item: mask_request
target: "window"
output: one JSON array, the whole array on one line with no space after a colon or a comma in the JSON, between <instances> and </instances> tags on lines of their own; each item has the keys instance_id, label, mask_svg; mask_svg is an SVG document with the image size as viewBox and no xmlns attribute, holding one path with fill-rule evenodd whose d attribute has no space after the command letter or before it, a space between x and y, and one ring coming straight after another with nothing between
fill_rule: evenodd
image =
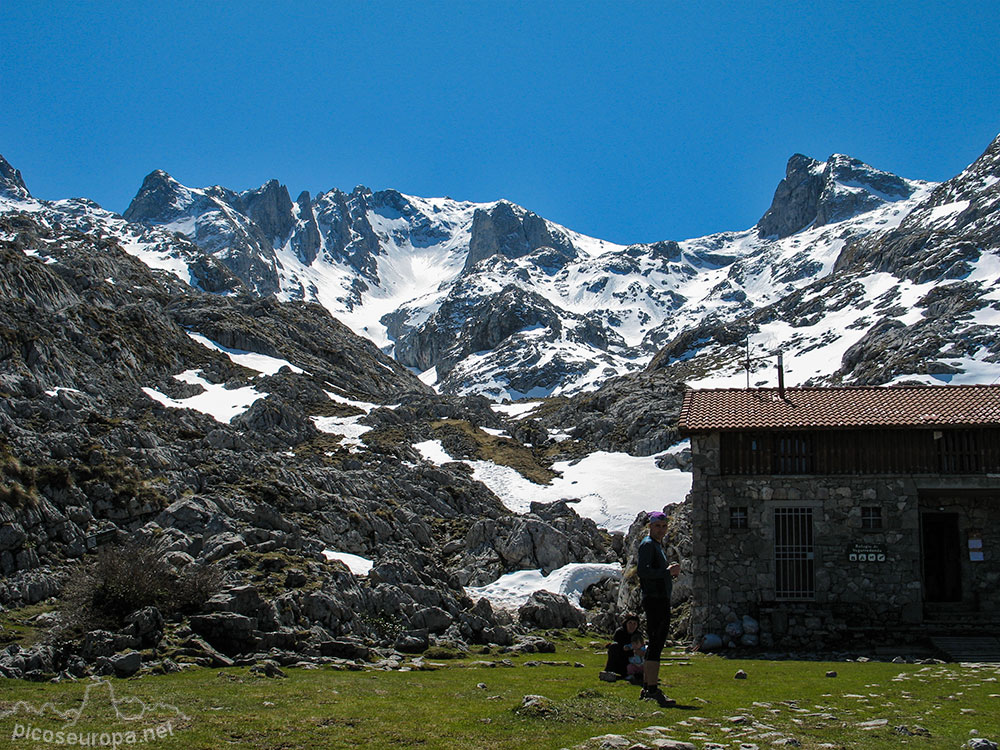
<instances>
[{"instance_id":1,"label":"window","mask_svg":"<svg viewBox=\"0 0 1000 750\"><path fill-rule=\"evenodd\" d=\"M789 433L775 436L774 443L774 474L806 474L812 472L812 436L808 434L801 434Z\"/></svg>"},{"instance_id":2,"label":"window","mask_svg":"<svg viewBox=\"0 0 1000 750\"><path fill-rule=\"evenodd\" d=\"M748 507L744 506L732 506L730 509L730 529L749 529L749 524Z\"/></svg>"},{"instance_id":3,"label":"window","mask_svg":"<svg viewBox=\"0 0 1000 750\"><path fill-rule=\"evenodd\" d=\"M981 453L979 445L979 433L972 430L947 430L943 431L935 431L933 435L938 454L939 465L941 473L978 473L981 469Z\"/></svg>"},{"instance_id":4,"label":"window","mask_svg":"<svg viewBox=\"0 0 1000 750\"><path fill-rule=\"evenodd\" d=\"M861 529L883 529L882 508L878 506L867 506L861 508Z\"/></svg>"},{"instance_id":5,"label":"window","mask_svg":"<svg viewBox=\"0 0 1000 750\"><path fill-rule=\"evenodd\" d=\"M815 595L813 533L813 508L775 508L774 513L775 564L775 583L776 597L780 599L810 599Z\"/></svg>"}]
</instances>

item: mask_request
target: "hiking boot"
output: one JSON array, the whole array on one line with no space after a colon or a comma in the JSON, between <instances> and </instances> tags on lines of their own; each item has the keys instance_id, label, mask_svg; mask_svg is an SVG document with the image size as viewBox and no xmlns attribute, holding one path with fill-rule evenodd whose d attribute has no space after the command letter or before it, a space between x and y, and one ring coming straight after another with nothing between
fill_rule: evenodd
<instances>
[{"instance_id":1,"label":"hiking boot","mask_svg":"<svg viewBox=\"0 0 1000 750\"><path fill-rule=\"evenodd\" d=\"M603 681L610 682L614 682L618 680L619 676L617 673L609 671L602 671L599 675L599 679Z\"/></svg>"},{"instance_id":2,"label":"hiking boot","mask_svg":"<svg viewBox=\"0 0 1000 750\"><path fill-rule=\"evenodd\" d=\"M640 699L654 701L661 707L672 707L676 705L676 701L666 696L659 687L644 687L640 695Z\"/></svg>"}]
</instances>

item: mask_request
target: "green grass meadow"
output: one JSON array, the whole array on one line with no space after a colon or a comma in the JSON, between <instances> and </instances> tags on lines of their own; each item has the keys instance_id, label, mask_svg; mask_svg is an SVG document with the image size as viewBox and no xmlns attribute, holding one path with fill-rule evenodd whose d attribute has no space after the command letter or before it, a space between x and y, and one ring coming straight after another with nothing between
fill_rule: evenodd
<instances>
[{"instance_id":1,"label":"green grass meadow","mask_svg":"<svg viewBox=\"0 0 1000 750\"><path fill-rule=\"evenodd\" d=\"M558 653L509 658L501 653L439 661L420 671L379 671L368 669L285 669L286 678L258 676L245 668L186 670L176 674L113 679L87 693L88 680L53 684L0 679L0 748L40 748L58 746L127 747L134 745L181 749L249 748L275 750L390 748L538 750L601 746L596 737L615 733L654 746L642 729L661 726L658 736L688 741L698 748L782 745L807 748L961 748L973 735L1000 741L1000 665L916 664L742 660L675 651L662 663L661 682L679 706L667 710L638 700L638 688L623 682L608 684L596 678L605 661L603 651L589 638L558 639ZM524 696L534 694L548 698L541 711L520 711ZM746 672L746 679L735 679L738 669Z\"/></svg>"}]
</instances>

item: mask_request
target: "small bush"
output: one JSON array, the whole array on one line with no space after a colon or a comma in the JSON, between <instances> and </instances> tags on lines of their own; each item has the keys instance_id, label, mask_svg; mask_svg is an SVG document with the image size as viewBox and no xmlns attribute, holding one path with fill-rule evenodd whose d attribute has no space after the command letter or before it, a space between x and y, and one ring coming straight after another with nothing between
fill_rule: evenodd
<instances>
[{"instance_id":1,"label":"small bush","mask_svg":"<svg viewBox=\"0 0 1000 750\"><path fill-rule=\"evenodd\" d=\"M18 482L9 483L0 483L0 502L15 508L19 508L35 504L37 499L33 491L26 489L23 485Z\"/></svg>"},{"instance_id":2,"label":"small bush","mask_svg":"<svg viewBox=\"0 0 1000 750\"><path fill-rule=\"evenodd\" d=\"M404 630L404 626L402 622L398 617L384 613L374 614L362 613L360 616L361 621L365 623L367 629L377 637L386 640L393 640L401 634Z\"/></svg>"},{"instance_id":3,"label":"small bush","mask_svg":"<svg viewBox=\"0 0 1000 750\"><path fill-rule=\"evenodd\" d=\"M24 466L17 457L12 454L8 446L0 444L0 502L16 508L36 505L37 499L36 472L32 467Z\"/></svg>"},{"instance_id":4,"label":"small bush","mask_svg":"<svg viewBox=\"0 0 1000 750\"><path fill-rule=\"evenodd\" d=\"M163 560L155 547L147 544L128 543L102 548L92 562L79 570L68 580L63 590L63 609L69 621L83 629L102 627L116 629L122 627L127 616L139 609L154 605L166 618L195 611L220 587L221 575L216 567L208 565L191 565L179 573Z\"/></svg>"},{"instance_id":5,"label":"small bush","mask_svg":"<svg viewBox=\"0 0 1000 750\"><path fill-rule=\"evenodd\" d=\"M467 655L459 650L443 646L431 646L424 652L424 656L431 659L438 660L455 659L462 658Z\"/></svg>"}]
</instances>

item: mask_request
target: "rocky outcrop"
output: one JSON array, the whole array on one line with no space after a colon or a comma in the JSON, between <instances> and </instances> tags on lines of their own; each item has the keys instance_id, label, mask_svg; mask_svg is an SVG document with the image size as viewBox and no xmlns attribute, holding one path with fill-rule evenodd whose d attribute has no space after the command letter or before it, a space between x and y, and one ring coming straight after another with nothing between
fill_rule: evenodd
<instances>
[{"instance_id":1,"label":"rocky outcrop","mask_svg":"<svg viewBox=\"0 0 1000 750\"><path fill-rule=\"evenodd\" d=\"M498 579L503 571L528 569L542 570L545 574L574 562L610 562L615 558L606 535L597 528L593 521L581 518L564 503L554 503L547 506L532 502L531 511L523 516L503 516L478 520L471 524L464 540L464 548L454 559L454 565L460 569L459 578L463 585L484 585Z\"/></svg>"},{"instance_id":2,"label":"rocky outcrop","mask_svg":"<svg viewBox=\"0 0 1000 750\"><path fill-rule=\"evenodd\" d=\"M572 425L569 433L573 439L585 445L587 449L629 453L633 455L650 455L664 451L676 444L680 439L676 426L685 387L684 383L665 373L654 370L645 373L612 379L595 391L574 397L556 405L539 418L540 423L554 427L558 425Z\"/></svg>"},{"instance_id":3,"label":"rocky outcrop","mask_svg":"<svg viewBox=\"0 0 1000 750\"><path fill-rule=\"evenodd\" d=\"M794 154L786 165L786 176L777 187L770 207L757 224L760 237L787 237L811 225L820 226L836 222L875 208L885 202L905 199L915 191L913 185L898 176L875 169L853 158L840 154L833 154L825 163L799 154Z\"/></svg>"},{"instance_id":4,"label":"rocky outcrop","mask_svg":"<svg viewBox=\"0 0 1000 750\"><path fill-rule=\"evenodd\" d=\"M511 260L523 257L540 248L547 248L553 251L540 258L542 264L549 263L560 267L576 257L576 251L568 237L553 230L545 220L533 213L526 211L505 201L500 201L491 210L477 209L473 218L465 271L469 270L477 263L487 258L498 255Z\"/></svg>"},{"instance_id":5,"label":"rocky outcrop","mask_svg":"<svg viewBox=\"0 0 1000 750\"><path fill-rule=\"evenodd\" d=\"M206 253L215 257L248 287L259 294L270 295L279 290L278 268L271 235L250 217L240 195L219 186L202 189L188 189L161 170L156 170L145 177L140 190L123 215L127 221L150 226L163 226L184 234ZM283 221L277 212L287 204L287 191L276 184L269 184L248 196L259 217L277 227ZM279 199L283 192L285 201Z\"/></svg>"},{"instance_id":6,"label":"rocky outcrop","mask_svg":"<svg viewBox=\"0 0 1000 750\"><path fill-rule=\"evenodd\" d=\"M472 353L492 352L491 367L504 384L506 393L549 394L569 375L582 372L594 366L594 361L581 362L576 357L562 356L557 347L561 345L571 348L575 344L599 351L625 346L625 341L594 314L584 315L568 314L540 295L512 284L489 296L478 295L463 285L455 288L434 315L418 328L401 333L395 348L396 359L421 371L436 367L439 390L448 393L460 393L468 390L468 381L477 377L469 368ZM491 261L485 261L478 270L484 271Z\"/></svg>"},{"instance_id":7,"label":"rocky outcrop","mask_svg":"<svg viewBox=\"0 0 1000 750\"><path fill-rule=\"evenodd\" d=\"M808 226L815 218L820 196L824 188L823 163L800 154L794 154L789 160L786 166L786 174L777 187L770 207L758 222L757 227L761 236L786 237Z\"/></svg>"},{"instance_id":8,"label":"rocky outcrop","mask_svg":"<svg viewBox=\"0 0 1000 750\"><path fill-rule=\"evenodd\" d=\"M277 180L270 180L258 189L244 192L239 196L243 211L272 241L273 246L289 235L295 224L294 208L286 187L279 184Z\"/></svg>"},{"instance_id":9,"label":"rocky outcrop","mask_svg":"<svg viewBox=\"0 0 1000 750\"><path fill-rule=\"evenodd\" d=\"M472 352L494 349L511 336L527 329L546 329L549 335L559 335L562 330L562 322L558 313L551 304L538 295L527 292L515 286L508 286L498 294L486 298L474 297L449 297L430 321L419 329L404 336L396 345L397 358L405 364L424 370L437 365L439 377L446 376L456 363Z\"/></svg>"},{"instance_id":10,"label":"rocky outcrop","mask_svg":"<svg viewBox=\"0 0 1000 750\"><path fill-rule=\"evenodd\" d=\"M298 258L306 265L311 265L316 259L322 243L322 236L316 218L312 201L308 191L303 191L295 201L299 219L302 223L301 229L292 235L290 243Z\"/></svg>"},{"instance_id":11,"label":"rocky outcrop","mask_svg":"<svg viewBox=\"0 0 1000 750\"><path fill-rule=\"evenodd\" d=\"M538 591L533 593L527 602L519 608L518 613L521 622L536 628L545 629L579 627L585 624L585 614L569 602L565 596L545 591Z\"/></svg>"},{"instance_id":12,"label":"rocky outcrop","mask_svg":"<svg viewBox=\"0 0 1000 750\"><path fill-rule=\"evenodd\" d=\"M363 279L377 280L377 266L376 259L380 252L378 239L367 215L372 192L364 186L359 186L350 194L335 190L318 195L312 208L320 234L325 238L327 251L331 258L343 262L358 272Z\"/></svg>"},{"instance_id":13,"label":"rocky outcrop","mask_svg":"<svg viewBox=\"0 0 1000 750\"><path fill-rule=\"evenodd\" d=\"M147 224L158 223L167 223L174 217L177 206L172 205L181 197L177 195L182 187L168 174L162 170L156 169L145 177L140 188L123 215L126 220L134 222Z\"/></svg>"},{"instance_id":14,"label":"rocky outcrop","mask_svg":"<svg viewBox=\"0 0 1000 750\"><path fill-rule=\"evenodd\" d=\"M849 244L840 255L834 269L838 271L865 269L888 272L899 278L923 284L929 281L962 279L969 274L972 265L983 253L1000 249L1000 135L975 162L954 178L938 186L926 200L912 210L896 228Z\"/></svg>"},{"instance_id":15,"label":"rocky outcrop","mask_svg":"<svg viewBox=\"0 0 1000 750\"><path fill-rule=\"evenodd\" d=\"M17 200L23 200L31 197L20 172L11 165L0 155L0 194L8 196Z\"/></svg>"}]
</instances>

